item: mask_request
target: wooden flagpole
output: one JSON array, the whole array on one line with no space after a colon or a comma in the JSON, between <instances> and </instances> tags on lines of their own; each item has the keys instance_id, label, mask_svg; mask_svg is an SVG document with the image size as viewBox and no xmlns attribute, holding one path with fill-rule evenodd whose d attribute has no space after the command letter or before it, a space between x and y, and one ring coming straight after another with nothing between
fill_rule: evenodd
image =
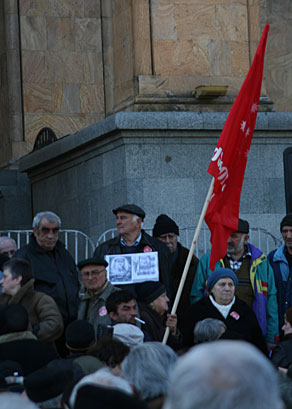
<instances>
[{"instance_id":1,"label":"wooden flagpole","mask_svg":"<svg viewBox=\"0 0 292 409\"><path fill-rule=\"evenodd\" d=\"M200 232L204 219L213 191L215 178L213 177L206 197L205 201L198 223L193 239L191 248L190 248L189 252L180 282L171 312L171 314L175 314L177 309L177 308L181 295L187 275L189 268L194 252L196 245ZM167 327L164 335L162 343L166 344L169 334L169 328Z\"/></svg>"}]
</instances>

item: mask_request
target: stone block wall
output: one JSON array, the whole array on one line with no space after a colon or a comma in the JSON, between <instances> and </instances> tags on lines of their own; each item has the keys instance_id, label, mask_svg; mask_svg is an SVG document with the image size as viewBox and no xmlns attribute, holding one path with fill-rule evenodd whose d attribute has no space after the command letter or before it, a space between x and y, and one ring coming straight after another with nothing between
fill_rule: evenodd
<instances>
[{"instance_id":1,"label":"stone block wall","mask_svg":"<svg viewBox=\"0 0 292 409\"><path fill-rule=\"evenodd\" d=\"M103 118L104 114L104 95L101 28L100 0L68 0L37 2L28 0L19 3L21 42L23 90L23 102L25 122L25 134L28 151L32 148L33 143L40 129L46 126L51 127L58 137L71 133Z\"/></svg>"},{"instance_id":2,"label":"stone block wall","mask_svg":"<svg viewBox=\"0 0 292 409\"><path fill-rule=\"evenodd\" d=\"M145 228L151 228L159 214L166 213L176 220L181 227L196 227L211 180L207 172L210 160L226 118L226 113L156 113L119 113L58 141L40 151L31 154L21 160L21 170L28 172L32 190L33 213L47 209L57 212L62 218L64 228L71 228L83 231L95 240L107 229L115 226L115 218L111 210L124 203L136 203L146 210ZM283 150L292 143L292 119L290 114L259 113L257 124L248 160L241 198L240 216L249 220L251 227L263 227L279 237L279 223L286 212L285 207L283 164Z\"/></svg>"}]
</instances>

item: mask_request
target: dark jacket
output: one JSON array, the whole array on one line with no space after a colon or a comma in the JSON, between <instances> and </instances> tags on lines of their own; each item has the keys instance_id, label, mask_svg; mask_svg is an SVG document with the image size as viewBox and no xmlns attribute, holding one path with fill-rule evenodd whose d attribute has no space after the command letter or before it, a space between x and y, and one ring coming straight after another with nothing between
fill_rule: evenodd
<instances>
[{"instance_id":1,"label":"dark jacket","mask_svg":"<svg viewBox=\"0 0 292 409\"><path fill-rule=\"evenodd\" d=\"M289 366L292 362L292 334L289 334L285 336L283 341L278 344L272 351L271 359L275 366L278 367L288 368Z\"/></svg>"},{"instance_id":2,"label":"dark jacket","mask_svg":"<svg viewBox=\"0 0 292 409\"><path fill-rule=\"evenodd\" d=\"M49 295L54 299L60 310L65 324L66 325L77 317L77 313L79 302L78 294L80 286L78 278L78 273L73 258L67 250L62 242L58 241L53 252L47 252L40 247L32 235L30 243L16 252L15 257L23 258L29 261L32 265L33 275L35 279L35 289Z\"/></svg>"},{"instance_id":3,"label":"dark jacket","mask_svg":"<svg viewBox=\"0 0 292 409\"><path fill-rule=\"evenodd\" d=\"M266 354L267 354L266 345L264 337L253 310L243 301L236 297L235 302L232 306L226 319L212 303L208 295L192 305L185 316L182 328L184 342L187 347L194 345L194 340L193 342L194 335L193 333L196 323L207 318L212 318L220 320L225 323L227 329L224 335L224 339L239 339L244 340L253 344Z\"/></svg>"},{"instance_id":4,"label":"dark jacket","mask_svg":"<svg viewBox=\"0 0 292 409\"><path fill-rule=\"evenodd\" d=\"M290 269L285 253L286 248L284 243L281 247L270 252L267 257L270 264L271 264L274 274L275 283L277 290L278 311L279 315L279 331L281 334L281 330L284 323L284 315L286 310L292 306L292 269Z\"/></svg>"},{"instance_id":5,"label":"dark jacket","mask_svg":"<svg viewBox=\"0 0 292 409\"><path fill-rule=\"evenodd\" d=\"M145 332L147 339L151 341L157 341L161 342L164 336L166 328L165 321L166 323L166 315L161 315L157 312L149 305L142 302L138 304L139 306L139 311L141 319L146 322L142 327L143 332ZM179 350L182 346L182 337L180 332L178 336L171 335L170 333L168 339L167 344L175 350Z\"/></svg>"},{"instance_id":6,"label":"dark jacket","mask_svg":"<svg viewBox=\"0 0 292 409\"><path fill-rule=\"evenodd\" d=\"M40 292L34 291L34 280L32 279L19 289L19 291L13 296L6 294L0 294L0 304L20 304L27 310L30 323L32 327L32 332L36 335L39 340L45 341L51 343L60 337L63 331L63 320L58 307L52 297Z\"/></svg>"},{"instance_id":7,"label":"dark jacket","mask_svg":"<svg viewBox=\"0 0 292 409\"><path fill-rule=\"evenodd\" d=\"M24 370L24 374L25 376L41 368L54 360L59 358L59 356L54 348L46 343L38 340L30 331L24 331L22 332L13 333L2 335L0 338L0 362L6 360L10 360L18 362Z\"/></svg>"},{"instance_id":8,"label":"dark jacket","mask_svg":"<svg viewBox=\"0 0 292 409\"><path fill-rule=\"evenodd\" d=\"M178 324L179 328L182 321L184 315L190 306L190 294L197 266L199 261L197 257L193 256L188 272L177 310ZM190 251L179 243L177 243L177 247L178 251L177 257L175 261L172 265L171 271L171 275L173 284L173 293L170 298L171 298L171 304L173 304L174 299L176 295L180 282L189 252Z\"/></svg>"},{"instance_id":9,"label":"dark jacket","mask_svg":"<svg viewBox=\"0 0 292 409\"><path fill-rule=\"evenodd\" d=\"M169 257L170 256L170 252L166 245L157 239L152 237L142 230L142 237L140 243L135 248L135 253L141 253L146 252L150 250L158 252L159 268L159 281L165 285L168 294L171 294L170 277L171 269ZM94 253L94 257L99 258L103 258L107 255L120 254L126 254L126 248L121 245L119 236L114 238L107 241L96 248Z\"/></svg>"}]
</instances>

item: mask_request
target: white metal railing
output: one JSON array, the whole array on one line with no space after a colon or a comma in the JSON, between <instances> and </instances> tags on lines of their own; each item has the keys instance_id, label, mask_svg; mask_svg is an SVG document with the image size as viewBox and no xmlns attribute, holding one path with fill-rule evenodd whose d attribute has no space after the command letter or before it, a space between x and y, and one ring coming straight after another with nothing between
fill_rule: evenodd
<instances>
[{"instance_id":1,"label":"white metal railing","mask_svg":"<svg viewBox=\"0 0 292 409\"><path fill-rule=\"evenodd\" d=\"M249 236L249 242L253 244L258 248L263 251L264 254L268 254L272 250L279 247L283 243L279 239L266 230L261 228L250 228ZM211 249L210 236L210 230L206 227L202 227L197 244L195 250L195 255L199 258L205 253ZM184 246L188 248L191 246L192 240L194 236L195 231L195 227L188 227L184 228L180 228L179 240ZM113 238L117 235L117 228L111 228L102 233L98 239L96 245L97 246L106 241ZM145 231L151 235L152 233L152 228L144 228Z\"/></svg>"},{"instance_id":2,"label":"white metal railing","mask_svg":"<svg viewBox=\"0 0 292 409\"><path fill-rule=\"evenodd\" d=\"M95 248L94 243L91 238L81 231L75 230L66 229L62 230L62 228L59 233L59 238L64 244L66 248L72 255L74 259L76 264L77 264L79 260L87 258L91 255ZM28 229L29 230L0 230L0 236L7 236L13 238L17 244L17 248L20 248L29 243L32 230Z\"/></svg>"},{"instance_id":3,"label":"white metal railing","mask_svg":"<svg viewBox=\"0 0 292 409\"><path fill-rule=\"evenodd\" d=\"M64 229L59 231L59 237L73 257L77 265L79 260L90 257L95 248L94 242L89 236L82 232L77 230ZM257 247L267 254L273 249L278 247L281 245L281 241L266 230L261 228L251 228L249 233L250 237L249 241ZM32 230L28 229L29 230L0 230L0 236L6 236L11 237L16 241L18 249L29 243ZM200 233L197 245L195 249L195 255L199 258L206 252L211 249L210 238L210 233L208 227L203 227ZM195 230L194 226L193 227L180 228L180 233L179 240L185 247L189 248L191 245ZM113 228L105 231L98 239L96 245L97 246L109 239L114 238L117 234L117 228ZM152 228L145 228L144 230L151 235L152 233Z\"/></svg>"}]
</instances>

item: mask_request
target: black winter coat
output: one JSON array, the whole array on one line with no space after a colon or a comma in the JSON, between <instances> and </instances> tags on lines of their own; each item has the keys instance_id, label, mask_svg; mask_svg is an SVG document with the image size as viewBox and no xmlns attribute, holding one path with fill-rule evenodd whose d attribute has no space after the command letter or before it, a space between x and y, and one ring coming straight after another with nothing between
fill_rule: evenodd
<instances>
[{"instance_id":1,"label":"black winter coat","mask_svg":"<svg viewBox=\"0 0 292 409\"><path fill-rule=\"evenodd\" d=\"M266 343L264 337L253 310L243 301L236 297L235 302L232 306L226 319L212 303L208 296L191 305L191 306L184 318L182 329L183 337L186 346L190 347L190 346L194 345L193 339L194 337L193 333L196 323L207 318L212 318L220 320L225 323L227 329L222 338L227 339L239 339L244 340L253 344L259 348L263 352L267 355Z\"/></svg>"},{"instance_id":2,"label":"black winter coat","mask_svg":"<svg viewBox=\"0 0 292 409\"><path fill-rule=\"evenodd\" d=\"M135 253L142 253L150 247L153 251L158 251L159 269L159 281L163 283L167 290L168 296L171 292L170 277L171 271L171 267L169 258L170 256L170 252L166 245L157 239L152 237L142 230L142 237L140 243L135 248ZM103 258L107 255L122 254L126 254L126 248L121 245L119 236L114 238L107 241L96 248L94 253L94 257L99 258Z\"/></svg>"},{"instance_id":3,"label":"black winter coat","mask_svg":"<svg viewBox=\"0 0 292 409\"><path fill-rule=\"evenodd\" d=\"M30 262L32 267L33 275L35 279L35 290L45 293L52 297L55 301L59 308L63 318L65 326L70 322L77 318L77 313L79 302L78 294L80 286L78 275L74 260L61 241L58 241L54 250L51 254L42 249L37 243L32 235L30 243L16 252L14 257L24 258Z\"/></svg>"},{"instance_id":4,"label":"black winter coat","mask_svg":"<svg viewBox=\"0 0 292 409\"><path fill-rule=\"evenodd\" d=\"M292 362L292 334L289 334L285 336L283 341L278 344L273 350L272 352L271 359L275 366L278 367L288 368L289 366Z\"/></svg>"}]
</instances>

